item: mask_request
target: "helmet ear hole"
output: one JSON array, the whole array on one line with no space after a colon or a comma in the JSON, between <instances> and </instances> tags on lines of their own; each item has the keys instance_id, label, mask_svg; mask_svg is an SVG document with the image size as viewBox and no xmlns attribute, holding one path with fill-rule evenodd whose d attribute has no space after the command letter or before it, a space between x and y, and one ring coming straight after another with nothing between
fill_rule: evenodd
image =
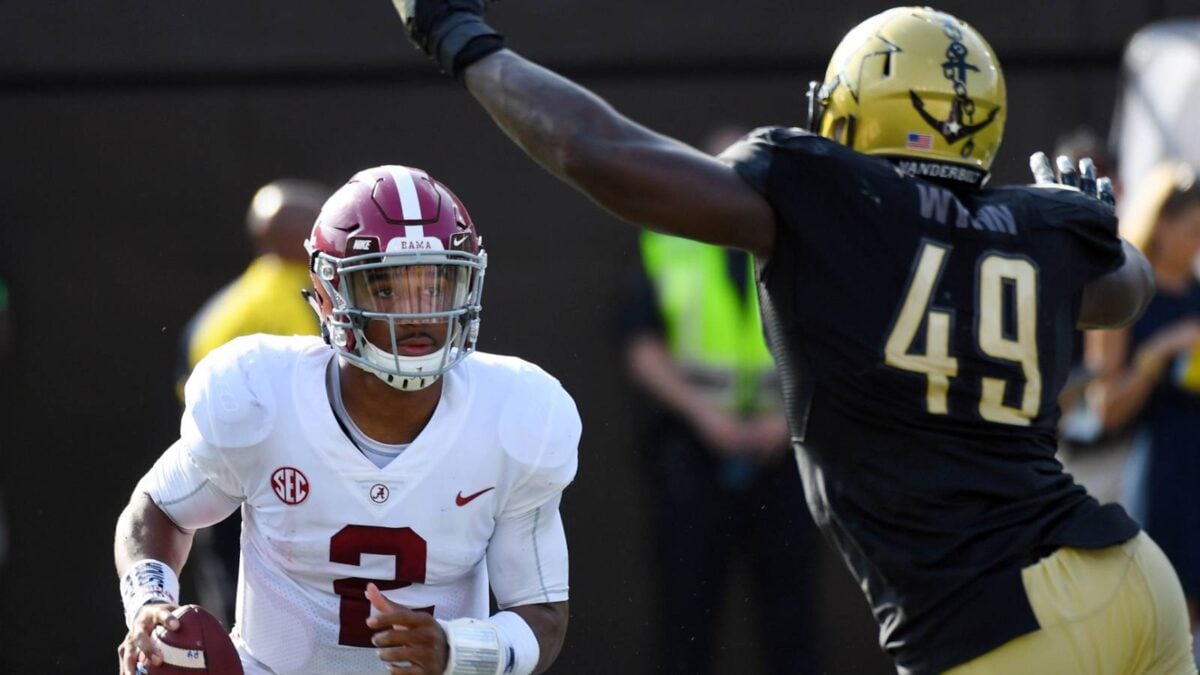
<instances>
[{"instance_id":1,"label":"helmet ear hole","mask_svg":"<svg viewBox=\"0 0 1200 675\"><path fill-rule=\"evenodd\" d=\"M830 130L830 139L842 145L853 148L855 125L855 117L850 115L837 118L832 122Z\"/></svg>"}]
</instances>

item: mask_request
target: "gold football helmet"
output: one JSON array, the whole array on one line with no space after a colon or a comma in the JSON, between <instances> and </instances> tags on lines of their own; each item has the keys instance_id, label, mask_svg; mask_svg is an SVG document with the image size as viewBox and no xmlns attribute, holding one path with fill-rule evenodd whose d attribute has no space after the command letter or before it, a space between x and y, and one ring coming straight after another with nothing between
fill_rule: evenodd
<instances>
[{"instance_id":1,"label":"gold football helmet","mask_svg":"<svg viewBox=\"0 0 1200 675\"><path fill-rule=\"evenodd\" d=\"M845 36L833 54L822 85L810 85L810 128L819 134L863 153L894 158L902 169L919 176L938 178L980 186L987 176L1002 138L1006 112L1006 89L999 63L991 47L973 28L953 16L929 8L903 7L890 9L859 24Z\"/></svg>"}]
</instances>

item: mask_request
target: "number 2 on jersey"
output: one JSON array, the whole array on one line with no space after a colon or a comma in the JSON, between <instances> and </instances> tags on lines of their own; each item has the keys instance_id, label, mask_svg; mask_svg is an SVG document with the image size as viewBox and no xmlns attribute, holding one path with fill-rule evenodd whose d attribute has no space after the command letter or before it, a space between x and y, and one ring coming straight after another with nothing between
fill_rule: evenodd
<instances>
[{"instance_id":1,"label":"number 2 on jersey","mask_svg":"<svg viewBox=\"0 0 1200 675\"><path fill-rule=\"evenodd\" d=\"M358 567L364 554L391 555L395 560L395 576L387 581L351 577L333 580L333 591L341 597L339 613L340 630L338 644L360 647L372 647L371 638L374 632L365 624L370 612L370 604L365 595L367 583L373 581L380 590L404 588L414 583L424 583L426 575L427 541L409 527L395 528L360 525L346 525L330 539L330 561ZM433 607L416 609L433 613Z\"/></svg>"},{"instance_id":2,"label":"number 2 on jersey","mask_svg":"<svg viewBox=\"0 0 1200 675\"><path fill-rule=\"evenodd\" d=\"M1027 427L1037 415L1041 396L1041 375L1038 365L1037 340L1037 270L1028 259L991 253L982 258L978 267L977 330L978 345L982 353L994 359L1019 364L1025 380L1019 408L1005 405L1006 379L982 377L978 413L988 421ZM929 308L950 251L950 247L927 240L921 248L904 299L885 344L885 363L894 368L926 375L926 407L931 414L948 414L947 397L950 380L958 375L958 360L949 351L953 316L951 312ZM1005 331L1005 287L1012 289L1015 324L1012 330ZM922 323L926 325L923 348L914 352L912 348Z\"/></svg>"}]
</instances>

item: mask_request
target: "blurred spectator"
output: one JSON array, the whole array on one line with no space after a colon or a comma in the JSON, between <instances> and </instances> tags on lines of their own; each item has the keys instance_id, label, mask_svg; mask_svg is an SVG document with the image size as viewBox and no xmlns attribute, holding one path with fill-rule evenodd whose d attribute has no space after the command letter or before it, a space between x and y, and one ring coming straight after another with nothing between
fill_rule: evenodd
<instances>
[{"instance_id":1,"label":"blurred spectator","mask_svg":"<svg viewBox=\"0 0 1200 675\"><path fill-rule=\"evenodd\" d=\"M307 256L301 245L331 190L317 183L292 179L281 179L263 186L254 195L246 217L247 230L257 256L239 277L212 296L188 323L184 330L177 388L182 401L182 387L195 364L212 349L236 337L257 333L286 335L299 334L316 334L319 328L316 316L299 291L309 287Z\"/></svg>"},{"instance_id":2,"label":"blurred spectator","mask_svg":"<svg viewBox=\"0 0 1200 675\"><path fill-rule=\"evenodd\" d=\"M176 383L177 391L182 401L183 386L195 365L210 351L236 337L258 333L282 335L313 335L319 332L318 318L301 295L301 290L310 287L307 255L301 243L306 239L324 202L331 192L325 185L303 180L280 179L261 187L254 196L246 216L247 232L256 250L256 257L239 277L221 289L204 304L184 329ZM199 603L231 625L235 602L240 544L240 517L236 514L217 525L197 533L192 559Z\"/></svg>"},{"instance_id":3,"label":"blurred spectator","mask_svg":"<svg viewBox=\"0 0 1200 675\"><path fill-rule=\"evenodd\" d=\"M1130 40L1124 52L1122 81L1119 90L1111 137L1120 160L1120 176L1127 187L1134 185L1162 160L1174 158L1188 162L1194 167L1200 166L1200 125L1195 122L1200 106L1200 17L1158 22L1140 29ZM1120 214L1123 218L1126 212L1121 207Z\"/></svg>"},{"instance_id":4,"label":"blurred spectator","mask_svg":"<svg viewBox=\"0 0 1200 675\"><path fill-rule=\"evenodd\" d=\"M1181 578L1195 627L1197 597L1200 592L1200 500L1195 498L1194 489L1200 482L1200 387L1185 378L1196 365L1196 349L1200 344L1200 287L1192 267L1200 247L1200 189L1193 170L1185 164L1170 161L1159 166L1135 187L1122 224L1123 235L1142 250L1153 266L1158 292L1140 320L1128 329L1090 332L1087 337L1087 362L1098 376L1086 393L1105 431L1131 427L1137 432L1127 468L1126 500L1130 510L1169 557Z\"/></svg>"},{"instance_id":5,"label":"blurred spectator","mask_svg":"<svg viewBox=\"0 0 1200 675\"><path fill-rule=\"evenodd\" d=\"M713 646L724 644L718 632L728 570L737 553L746 550L762 613L756 625L762 636L768 673L819 672L814 622L815 528L806 509L802 485L792 459L777 375L761 331L752 261L745 253L646 231L641 238L642 265L622 315L627 363L633 380L659 407L644 436L644 450L653 481L654 537L657 561L660 610L657 672L696 675L714 671L718 660ZM740 131L724 130L714 135L706 150L718 152L741 136Z\"/></svg>"}]
</instances>

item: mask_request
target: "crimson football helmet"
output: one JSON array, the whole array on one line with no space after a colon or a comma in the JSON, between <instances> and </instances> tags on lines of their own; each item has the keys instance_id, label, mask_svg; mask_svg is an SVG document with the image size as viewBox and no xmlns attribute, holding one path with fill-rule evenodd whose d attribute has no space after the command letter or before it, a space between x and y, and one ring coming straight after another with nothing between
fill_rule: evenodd
<instances>
[{"instance_id":1,"label":"crimson football helmet","mask_svg":"<svg viewBox=\"0 0 1200 675\"><path fill-rule=\"evenodd\" d=\"M317 300L316 304L328 341L346 360L372 373L397 389L411 391L426 388L475 349L478 333L486 256L472 221L460 200L445 186L420 169L401 166L382 166L360 171L326 201L306 243Z\"/></svg>"}]
</instances>

